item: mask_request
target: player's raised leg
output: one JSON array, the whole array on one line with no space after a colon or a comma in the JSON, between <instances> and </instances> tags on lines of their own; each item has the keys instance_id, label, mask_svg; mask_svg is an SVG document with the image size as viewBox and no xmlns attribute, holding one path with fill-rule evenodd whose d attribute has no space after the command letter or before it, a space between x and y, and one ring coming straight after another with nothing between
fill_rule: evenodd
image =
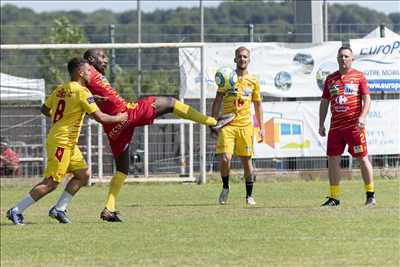
<instances>
[{"instance_id":1,"label":"player's raised leg","mask_svg":"<svg viewBox=\"0 0 400 267\"><path fill-rule=\"evenodd\" d=\"M156 97L156 103L155 101L156 109L156 116L160 116L167 113L174 113L177 117L185 119L194 121L198 123L213 127L216 131L221 128L230 122L235 118L235 114L231 113L224 116L218 119L218 120L212 117L205 115L198 111L194 108L174 98L170 97Z\"/></svg>"}]
</instances>

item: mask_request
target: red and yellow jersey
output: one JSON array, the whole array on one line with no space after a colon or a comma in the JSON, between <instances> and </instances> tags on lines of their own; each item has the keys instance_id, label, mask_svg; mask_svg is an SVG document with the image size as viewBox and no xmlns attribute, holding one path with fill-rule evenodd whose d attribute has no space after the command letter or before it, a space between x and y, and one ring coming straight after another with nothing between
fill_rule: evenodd
<instances>
[{"instance_id":1,"label":"red and yellow jersey","mask_svg":"<svg viewBox=\"0 0 400 267\"><path fill-rule=\"evenodd\" d=\"M325 82L322 98L330 100L330 108L332 116L330 130L343 129L354 127L356 127L360 115L362 110L362 96L369 94L369 91L367 81L363 73L355 69L351 69L344 75L337 71L328 76Z\"/></svg>"},{"instance_id":2,"label":"red and yellow jersey","mask_svg":"<svg viewBox=\"0 0 400 267\"><path fill-rule=\"evenodd\" d=\"M72 148L77 143L79 136L85 113L90 114L99 110L99 109L94 100L93 96L87 88L80 85L79 83L72 81L57 87L46 100L45 106L49 108L51 113L52 126L48 135L47 142L61 147Z\"/></svg>"},{"instance_id":3,"label":"red and yellow jersey","mask_svg":"<svg viewBox=\"0 0 400 267\"><path fill-rule=\"evenodd\" d=\"M223 113L225 114L234 112L236 115L235 119L229 125L243 127L251 124L251 115L250 106L252 102L262 101L260 93L260 86L258 81L256 77L248 74L241 77L238 76L238 80L235 85L233 89L219 88L217 92L223 93Z\"/></svg>"},{"instance_id":4,"label":"red and yellow jersey","mask_svg":"<svg viewBox=\"0 0 400 267\"><path fill-rule=\"evenodd\" d=\"M107 114L111 115L115 115L121 112L125 112L127 108L127 104L124 100L114 89L103 74L99 73L93 66L89 66L89 70L88 85L87 83L88 88L93 95L98 95L109 98L106 102L98 103L98 105L101 111Z\"/></svg>"}]
</instances>

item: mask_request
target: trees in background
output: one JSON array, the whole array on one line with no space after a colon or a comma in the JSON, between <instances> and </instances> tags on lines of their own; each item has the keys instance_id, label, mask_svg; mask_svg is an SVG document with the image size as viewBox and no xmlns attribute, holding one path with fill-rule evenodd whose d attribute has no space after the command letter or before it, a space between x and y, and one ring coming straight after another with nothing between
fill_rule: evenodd
<instances>
[{"instance_id":1,"label":"trees in background","mask_svg":"<svg viewBox=\"0 0 400 267\"><path fill-rule=\"evenodd\" d=\"M115 42L137 42L137 15L135 10L130 10L120 13L104 10L100 10L90 13L85 13L78 11L37 13L29 9L6 4L1 7L1 43L99 43L110 42L108 26L115 23ZM209 42L241 42L248 41L248 24L254 24L254 42L282 42L289 41L294 30L293 1L267 2L259 1L229 1L223 2L216 8L205 7L205 40ZM200 41L200 16L198 8L179 8L167 10L158 10L142 13L142 42L193 42ZM64 80L66 76L66 62L73 56L81 56L83 51L76 50L60 51L47 49L45 56L32 51L2 52L1 59L2 72L29 77L45 77L47 83L50 87ZM345 5L335 4L329 6L329 30L330 40L341 40L362 37L380 24L386 24L395 32L400 32L400 12L388 15L356 5ZM142 49L142 93L147 94L178 94L179 78L177 49ZM115 79L114 83L122 95L129 99L136 97L138 72L137 63L137 50L118 49L116 53ZM39 61L41 66L36 67Z\"/></svg>"}]
</instances>

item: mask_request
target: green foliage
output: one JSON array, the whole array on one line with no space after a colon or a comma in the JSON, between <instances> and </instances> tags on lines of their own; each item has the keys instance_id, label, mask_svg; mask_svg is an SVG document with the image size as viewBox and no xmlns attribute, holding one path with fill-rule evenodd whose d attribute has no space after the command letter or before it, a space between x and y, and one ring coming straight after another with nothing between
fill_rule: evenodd
<instances>
[{"instance_id":1,"label":"green foliage","mask_svg":"<svg viewBox=\"0 0 400 267\"><path fill-rule=\"evenodd\" d=\"M136 84L136 75L132 75L134 74L128 72L123 69L117 64L113 66L113 71L115 78L113 82L114 87L123 98L129 102L133 101L136 97L137 96L136 92L136 88L133 88L133 85Z\"/></svg>"},{"instance_id":2,"label":"green foliage","mask_svg":"<svg viewBox=\"0 0 400 267\"><path fill-rule=\"evenodd\" d=\"M128 42L133 43L137 42L137 11L132 9L119 13L107 10L99 10L89 13L77 11L63 11L39 13L27 8L19 8L13 5L7 4L1 7L1 43L105 43L109 42L109 24L115 24L115 42L120 43ZM294 40L294 24L293 1L261 1L236 0L234 1L224 1L217 7L205 7L205 42L245 42L249 41L248 24L254 24L254 42L286 42ZM198 7L163 10L157 9L152 12L143 12L142 17L142 42L200 42L200 13ZM381 24L386 24L395 32L400 32L400 13L396 12L389 15L356 5L346 5L334 4L329 6L329 40L346 40L350 38L360 38ZM47 50L45 60L42 55L34 57L32 51L12 51L15 54L1 53L1 71L14 75L46 79L47 89L68 79L64 64L73 56L81 56L82 51L67 51ZM145 49L142 53L143 74L142 81L142 92L146 94L177 94L179 79L177 50L162 49L170 54L168 59L165 54L160 55L158 49ZM124 55L126 49L117 50L117 64L123 67L113 66L116 74L114 83L119 92L127 99L137 97L137 51ZM38 60L42 65L36 68Z\"/></svg>"},{"instance_id":3,"label":"green foliage","mask_svg":"<svg viewBox=\"0 0 400 267\"><path fill-rule=\"evenodd\" d=\"M46 92L49 93L50 88L53 88L57 84L63 83L69 80L66 69L66 64L72 57L82 57L82 51L72 49L64 50L55 50L51 49L45 51L46 56L41 58L41 64L43 68L43 74L46 81ZM70 21L67 17L63 17L54 20L47 37L42 40L46 43L56 44L67 43L71 44L76 43L88 43L85 35L80 27L72 25Z\"/></svg>"}]
</instances>

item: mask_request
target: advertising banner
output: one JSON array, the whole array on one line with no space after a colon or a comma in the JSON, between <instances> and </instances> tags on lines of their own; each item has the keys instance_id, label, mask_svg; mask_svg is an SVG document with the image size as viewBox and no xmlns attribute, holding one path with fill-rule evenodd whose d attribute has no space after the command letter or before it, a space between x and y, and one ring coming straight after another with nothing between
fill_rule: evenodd
<instances>
[{"instance_id":1,"label":"advertising banner","mask_svg":"<svg viewBox=\"0 0 400 267\"><path fill-rule=\"evenodd\" d=\"M400 35L389 38L384 38L368 39L368 42L364 39L358 39L350 40L350 45L353 51L354 56L353 67L359 70L363 71L368 81L370 92L400 92Z\"/></svg>"},{"instance_id":2,"label":"advertising banner","mask_svg":"<svg viewBox=\"0 0 400 267\"><path fill-rule=\"evenodd\" d=\"M205 46L205 72L206 98L215 98L217 86L214 81L214 76L217 69L223 67L236 68L233 61L235 48L243 45L251 49L251 62L249 66L249 72L259 78L261 94L277 97L319 97L322 93L323 84L327 76L338 69L336 58L337 51L342 44L341 42L328 42L318 45L278 43L210 43ZM353 67L364 72L368 81L371 92L400 92L400 37L394 35L388 38L356 39L350 41L354 56ZM200 98L200 48L180 48L179 54L181 81L181 98Z\"/></svg>"},{"instance_id":3,"label":"advertising banner","mask_svg":"<svg viewBox=\"0 0 400 267\"><path fill-rule=\"evenodd\" d=\"M299 101L297 102L267 102L263 103L264 120L263 127L265 128L266 134L262 143L255 143L254 158L304 157L311 156L326 156L326 149L327 137L321 137L318 132L319 124L319 101L311 101L303 102ZM367 120L366 134L368 149L370 155L385 154L400 154L400 100L373 100ZM328 132L329 129L330 119L330 111L324 123ZM253 114L253 122L258 135L259 127L256 123ZM346 147L345 155L348 155Z\"/></svg>"},{"instance_id":4,"label":"advertising banner","mask_svg":"<svg viewBox=\"0 0 400 267\"><path fill-rule=\"evenodd\" d=\"M237 47L241 46L245 46L251 50L251 62L249 66L249 73L259 78L261 94L279 97L314 97L322 95L323 82L327 75L337 69L336 56L337 51L341 45L341 42L327 42L319 45L278 43L207 43L205 49L205 74L206 94L207 98L214 98L216 93L217 87L214 81L214 76L217 69L223 67L228 67L235 68L234 59L234 52ZM180 48L179 54L181 85L181 97L188 98L200 98L200 48Z\"/></svg>"}]
</instances>

